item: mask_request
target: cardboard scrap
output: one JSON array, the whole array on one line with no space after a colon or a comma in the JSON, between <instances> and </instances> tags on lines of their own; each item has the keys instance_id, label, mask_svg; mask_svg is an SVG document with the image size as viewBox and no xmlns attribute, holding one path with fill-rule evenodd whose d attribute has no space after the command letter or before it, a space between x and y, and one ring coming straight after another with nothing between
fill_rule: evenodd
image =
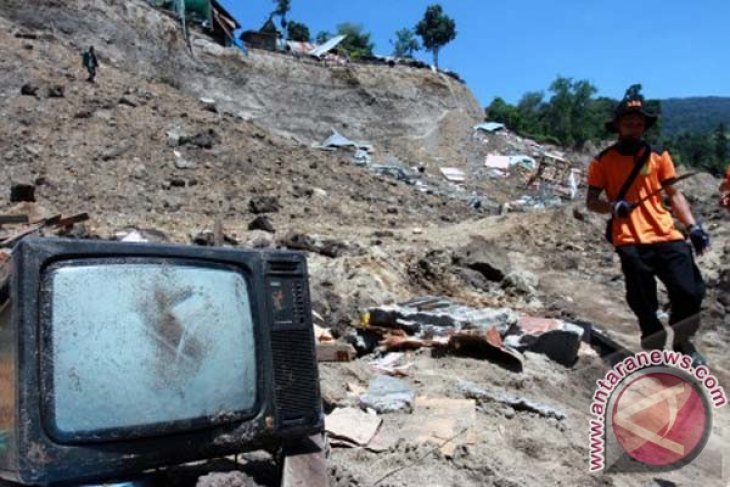
<instances>
[{"instance_id":1,"label":"cardboard scrap","mask_svg":"<svg viewBox=\"0 0 730 487\"><path fill-rule=\"evenodd\" d=\"M325 429L332 439L343 440L345 444L350 443L356 446L366 446L375 435L383 420L375 415L366 413L361 410L356 408L349 407L336 409L325 418Z\"/></svg>"},{"instance_id":2,"label":"cardboard scrap","mask_svg":"<svg viewBox=\"0 0 730 487\"><path fill-rule=\"evenodd\" d=\"M331 333L329 329L322 327L316 324L313 324L314 330L315 338L317 342L331 342L335 340Z\"/></svg>"},{"instance_id":3,"label":"cardboard scrap","mask_svg":"<svg viewBox=\"0 0 730 487\"><path fill-rule=\"evenodd\" d=\"M366 448L373 451L383 451L395 445L400 438L405 438L416 445L427 444L442 445L439 450L447 457L451 457L458 446L476 444L477 439L474 427L476 423L476 401L472 399L461 399L417 397L414 412L410 415L397 417L404 420L397 425L385 423Z\"/></svg>"}]
</instances>

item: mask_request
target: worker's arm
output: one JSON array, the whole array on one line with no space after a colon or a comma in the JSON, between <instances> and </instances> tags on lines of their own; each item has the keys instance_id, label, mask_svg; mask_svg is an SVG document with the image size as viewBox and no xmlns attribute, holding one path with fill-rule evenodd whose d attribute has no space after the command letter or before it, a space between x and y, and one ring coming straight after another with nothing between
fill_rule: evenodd
<instances>
[{"instance_id":1,"label":"worker's arm","mask_svg":"<svg viewBox=\"0 0 730 487\"><path fill-rule=\"evenodd\" d=\"M601 214L607 214L611 213L611 204L607 201L600 199L600 196L603 191L602 189L597 187L589 186L586 201L586 205L589 211L595 212Z\"/></svg>"},{"instance_id":2,"label":"worker's arm","mask_svg":"<svg viewBox=\"0 0 730 487\"><path fill-rule=\"evenodd\" d=\"M693 216L688 202L680 190L673 186L666 186L665 190L670 200L673 211L680 222L688 228L695 224L696 222Z\"/></svg>"},{"instance_id":3,"label":"worker's arm","mask_svg":"<svg viewBox=\"0 0 730 487\"><path fill-rule=\"evenodd\" d=\"M725 193L730 192L730 181L726 180L725 178L720 185L719 190L721 194Z\"/></svg>"}]
</instances>

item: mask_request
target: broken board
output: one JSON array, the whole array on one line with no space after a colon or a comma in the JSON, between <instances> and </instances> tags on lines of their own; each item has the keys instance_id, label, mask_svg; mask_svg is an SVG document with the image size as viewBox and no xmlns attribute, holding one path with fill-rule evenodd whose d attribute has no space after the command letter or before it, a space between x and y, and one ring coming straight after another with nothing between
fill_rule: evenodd
<instances>
[{"instance_id":1,"label":"broken board","mask_svg":"<svg viewBox=\"0 0 730 487\"><path fill-rule=\"evenodd\" d=\"M476 401L472 399L460 399L418 397L413 414L391 418L400 424L390 424L391 417L380 429L367 447L374 451L383 451L394 446L400 438L407 438L409 443L419 444L431 444L438 447L445 457L452 457L457 447L464 445L472 445L476 443L476 435L474 430L476 423Z\"/></svg>"},{"instance_id":2,"label":"broken board","mask_svg":"<svg viewBox=\"0 0 730 487\"><path fill-rule=\"evenodd\" d=\"M325 487L329 486L325 454L324 441L321 435L315 435L294 447L287 447L284 452L284 456L281 483L281 487L310 487L314 486Z\"/></svg>"}]
</instances>

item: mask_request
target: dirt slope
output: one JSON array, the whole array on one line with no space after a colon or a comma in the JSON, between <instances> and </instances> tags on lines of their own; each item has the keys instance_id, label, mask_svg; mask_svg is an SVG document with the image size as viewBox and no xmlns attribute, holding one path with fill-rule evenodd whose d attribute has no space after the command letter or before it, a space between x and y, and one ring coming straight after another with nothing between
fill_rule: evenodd
<instances>
[{"instance_id":1,"label":"dirt slope","mask_svg":"<svg viewBox=\"0 0 730 487\"><path fill-rule=\"evenodd\" d=\"M29 27L52 27L56 35L79 49L90 44L97 46L102 63L137 73L150 79L162 80L191 94L215 98L229 112L253 120L279 134L290 136L306 144L323 141L333 128L356 140L368 140L377 144L384 160L390 154L416 162L434 155L452 159L458 155L454 139L441 141L426 152L404 150L403 141L423 139L437 131L445 117L457 118L462 127L469 127L483 118L483 111L467 87L449 77L423 69L374 65L325 66L314 60L302 58L295 62L291 56L252 50L247 57L237 48L223 49L194 35L191 39L192 52L188 51L175 20L140 1L71 0L67 2L8 0L6 12L13 20Z\"/></svg>"}]
</instances>

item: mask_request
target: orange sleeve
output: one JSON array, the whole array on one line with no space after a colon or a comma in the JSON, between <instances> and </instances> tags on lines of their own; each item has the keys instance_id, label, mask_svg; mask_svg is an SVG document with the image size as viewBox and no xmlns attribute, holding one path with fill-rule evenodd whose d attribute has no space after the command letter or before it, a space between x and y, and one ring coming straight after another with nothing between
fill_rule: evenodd
<instances>
[{"instance_id":1,"label":"orange sleeve","mask_svg":"<svg viewBox=\"0 0 730 487\"><path fill-rule=\"evenodd\" d=\"M604 172L603 167L598 160L594 160L590 164L588 170L587 185L593 187L598 188L605 189L606 185L606 181Z\"/></svg>"},{"instance_id":2,"label":"orange sleeve","mask_svg":"<svg viewBox=\"0 0 730 487\"><path fill-rule=\"evenodd\" d=\"M727 169L725 177L729 184L730 182L730 165Z\"/></svg>"},{"instance_id":3,"label":"orange sleeve","mask_svg":"<svg viewBox=\"0 0 730 487\"><path fill-rule=\"evenodd\" d=\"M676 169L669 153L665 151L661 156L658 167L658 179L660 183L662 183L668 180L673 179L677 177Z\"/></svg>"}]
</instances>

